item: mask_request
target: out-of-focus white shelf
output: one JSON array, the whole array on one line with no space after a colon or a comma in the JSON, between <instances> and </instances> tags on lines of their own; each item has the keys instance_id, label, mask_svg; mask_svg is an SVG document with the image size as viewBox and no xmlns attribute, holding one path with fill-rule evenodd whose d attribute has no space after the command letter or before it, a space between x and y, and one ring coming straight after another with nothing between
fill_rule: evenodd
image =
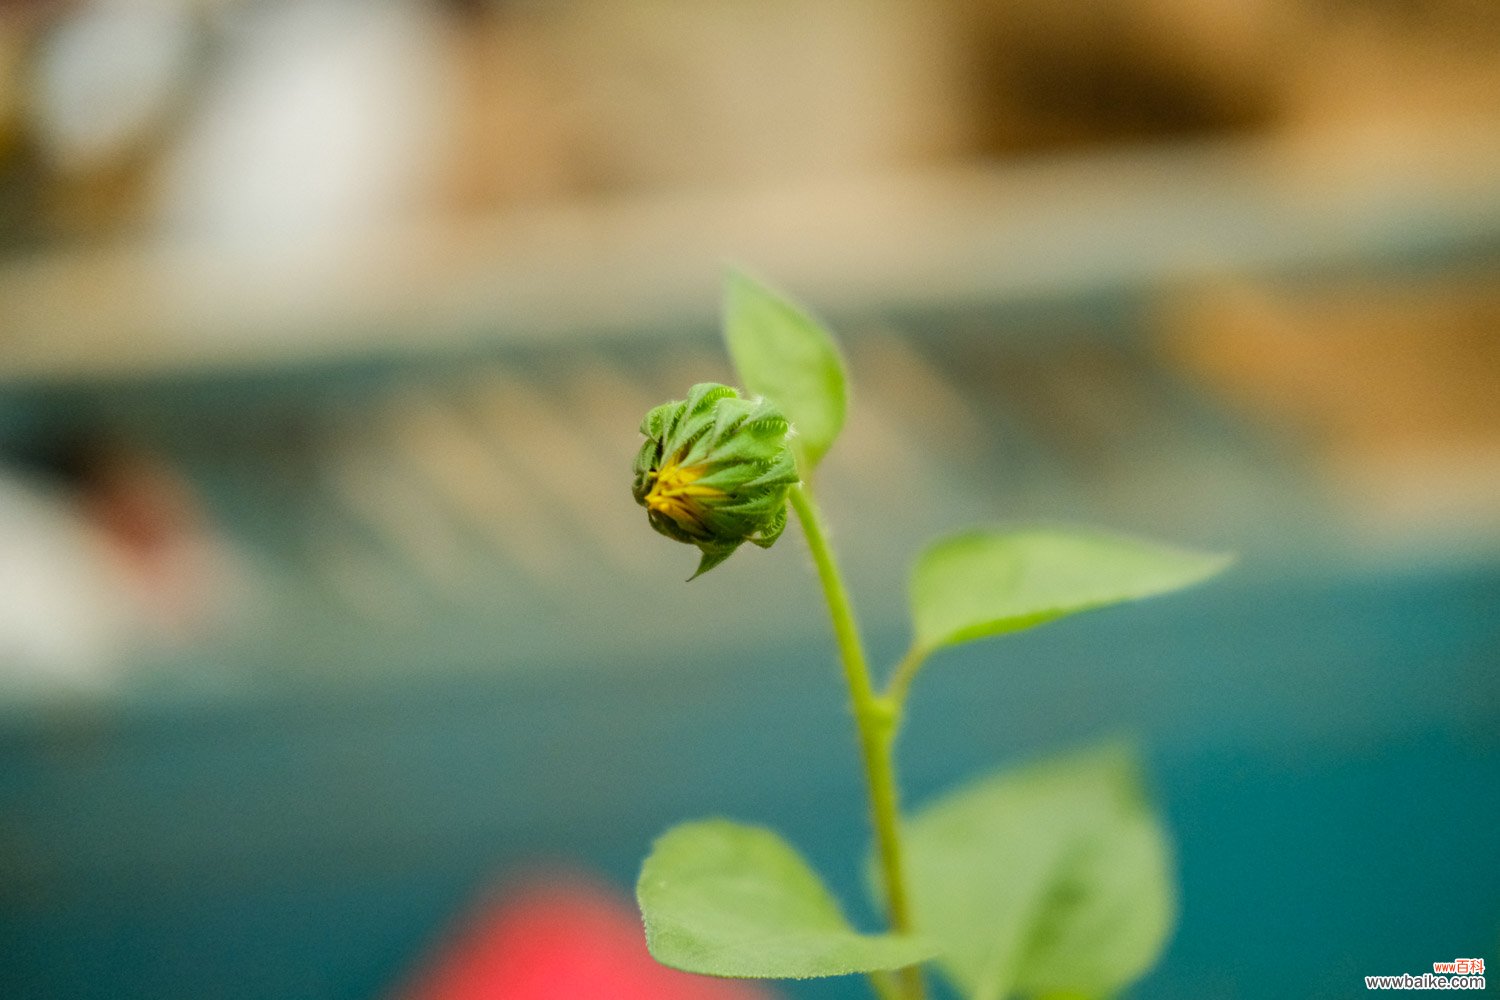
<instances>
[{"instance_id":1,"label":"out-of-focus white shelf","mask_svg":"<svg viewBox=\"0 0 1500 1000\"><path fill-rule=\"evenodd\" d=\"M1227 274L1292 272L1311 267L1374 263L1500 242L1500 127L1483 126L1406 141L1322 141L1314 145L1255 139L995 166L829 180L764 190L699 191L516 208L485 218L395 226L381 231L304 236L258 247L149 242L48 254L0 265L0 380L47 380L467 349L494 343L702 328L713 320L720 272L727 261L741 261L789 286L822 310L951 308L1160 285Z\"/></svg>"}]
</instances>

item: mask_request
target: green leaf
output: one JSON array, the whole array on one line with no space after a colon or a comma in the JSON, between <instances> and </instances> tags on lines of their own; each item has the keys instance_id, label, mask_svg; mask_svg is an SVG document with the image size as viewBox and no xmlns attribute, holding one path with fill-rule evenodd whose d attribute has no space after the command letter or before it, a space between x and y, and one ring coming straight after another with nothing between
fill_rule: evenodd
<instances>
[{"instance_id":1,"label":"green leaf","mask_svg":"<svg viewBox=\"0 0 1500 1000\"><path fill-rule=\"evenodd\" d=\"M965 533L936 542L920 557L913 571L910 588L916 647L925 652L961 642L1020 630L1083 611L1166 593L1202 581L1228 566L1233 557L1187 550L1095 531L1034 528L1008 532L985 530Z\"/></svg>"},{"instance_id":2,"label":"green leaf","mask_svg":"<svg viewBox=\"0 0 1500 1000\"><path fill-rule=\"evenodd\" d=\"M645 863L637 887L637 898L644 918L649 949L658 962L684 971L739 978L813 978L896 969L933 958L935 950L916 938L888 934L864 935L851 928L832 895L797 852L777 835L766 829L715 819L679 825L659 838Z\"/></svg>"},{"instance_id":3,"label":"green leaf","mask_svg":"<svg viewBox=\"0 0 1500 1000\"><path fill-rule=\"evenodd\" d=\"M831 334L801 308L740 272L732 271L726 276L724 330L728 349L746 389L772 401L789 418L796 432L793 442L803 474L810 473L836 439L844 423L847 405L847 389L842 360Z\"/></svg>"},{"instance_id":4,"label":"green leaf","mask_svg":"<svg viewBox=\"0 0 1500 1000\"><path fill-rule=\"evenodd\" d=\"M1133 756L1120 748L1105 748L1045 762L982 780L930 806L906 824L906 846L916 926L942 949L940 968L969 1000L1001 1000L1014 994L1107 996L1132 982L1152 965L1166 941L1175 916L1174 878L1165 832L1145 802Z\"/></svg>"}]
</instances>

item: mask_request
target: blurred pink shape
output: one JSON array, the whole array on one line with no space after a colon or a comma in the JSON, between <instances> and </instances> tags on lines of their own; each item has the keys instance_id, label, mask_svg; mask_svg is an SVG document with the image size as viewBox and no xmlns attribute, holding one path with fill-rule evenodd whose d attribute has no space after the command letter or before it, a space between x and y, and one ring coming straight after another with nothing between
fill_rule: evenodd
<instances>
[{"instance_id":1,"label":"blurred pink shape","mask_svg":"<svg viewBox=\"0 0 1500 1000\"><path fill-rule=\"evenodd\" d=\"M657 964L647 951L640 918L634 907L609 890L574 877L520 887L482 908L400 996L401 1000L771 1000L773 994L749 983L685 974Z\"/></svg>"}]
</instances>

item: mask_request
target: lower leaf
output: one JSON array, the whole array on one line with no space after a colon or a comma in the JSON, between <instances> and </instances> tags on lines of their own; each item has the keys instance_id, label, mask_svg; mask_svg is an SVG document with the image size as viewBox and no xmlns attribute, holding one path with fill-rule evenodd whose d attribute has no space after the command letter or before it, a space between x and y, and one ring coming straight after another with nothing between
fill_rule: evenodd
<instances>
[{"instance_id":1,"label":"lower leaf","mask_svg":"<svg viewBox=\"0 0 1500 1000\"><path fill-rule=\"evenodd\" d=\"M928 960L936 955L934 947L913 937L890 934L862 934L851 927L831 893L795 849L770 830L717 819L681 824L659 838L644 865L636 890L651 954L661 963L688 972L739 978L812 978L892 970Z\"/></svg>"},{"instance_id":2,"label":"lower leaf","mask_svg":"<svg viewBox=\"0 0 1500 1000\"><path fill-rule=\"evenodd\" d=\"M916 926L943 949L940 968L970 1000L1002 1000L1010 995L1108 997L1151 967L1167 939L1175 916L1174 880L1166 834L1144 799L1134 756L1120 748L1105 748L1037 764L980 781L932 805L906 824L906 841Z\"/></svg>"}]
</instances>

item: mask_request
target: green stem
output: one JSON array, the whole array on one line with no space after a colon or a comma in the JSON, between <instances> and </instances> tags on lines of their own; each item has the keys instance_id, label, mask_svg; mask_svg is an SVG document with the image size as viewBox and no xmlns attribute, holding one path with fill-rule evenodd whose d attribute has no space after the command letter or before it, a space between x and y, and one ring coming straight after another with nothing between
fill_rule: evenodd
<instances>
[{"instance_id":1,"label":"green stem","mask_svg":"<svg viewBox=\"0 0 1500 1000\"><path fill-rule=\"evenodd\" d=\"M803 527L829 609L850 696L868 784L873 828L881 869L888 919L894 932L910 934L912 927L899 832L899 799L893 763L894 738L899 727L900 703L876 695L852 608L814 502L806 484L792 487L788 498ZM924 990L919 968L901 969L900 982L907 1000L923 1000ZM877 979L877 990L886 995Z\"/></svg>"},{"instance_id":2,"label":"green stem","mask_svg":"<svg viewBox=\"0 0 1500 1000\"><path fill-rule=\"evenodd\" d=\"M903 714L910 685L927 658L927 651L913 646L894 669L883 697L895 707L898 717Z\"/></svg>"}]
</instances>

